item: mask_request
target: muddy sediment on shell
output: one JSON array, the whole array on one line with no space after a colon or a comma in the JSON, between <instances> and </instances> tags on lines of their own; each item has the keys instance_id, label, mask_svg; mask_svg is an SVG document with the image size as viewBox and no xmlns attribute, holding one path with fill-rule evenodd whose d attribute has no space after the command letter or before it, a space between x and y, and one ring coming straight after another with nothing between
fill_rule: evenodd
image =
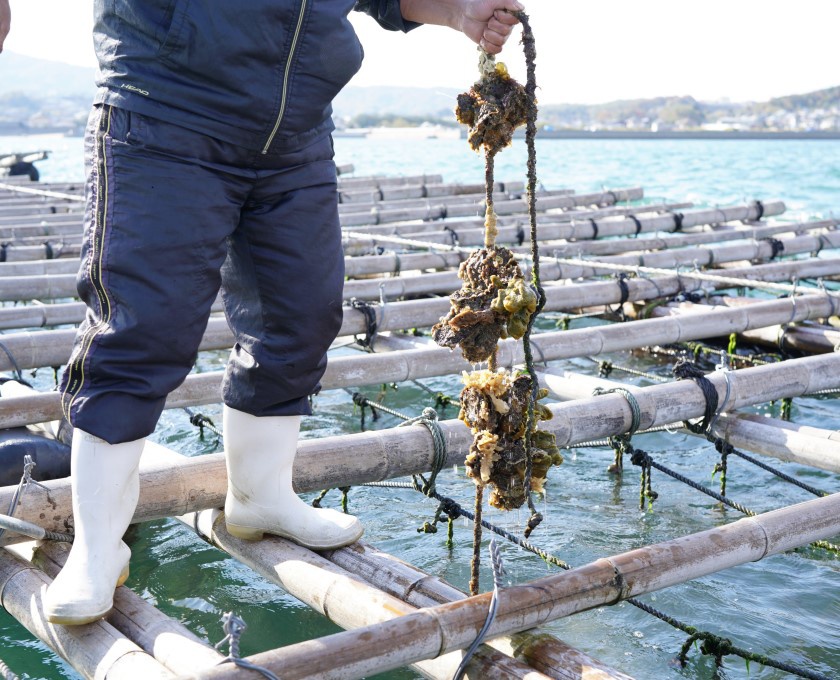
<instances>
[{"instance_id":1,"label":"muddy sediment on shell","mask_svg":"<svg viewBox=\"0 0 840 680\"><path fill-rule=\"evenodd\" d=\"M494 246L475 251L460 265L458 275L463 282L461 289L450 296L451 307L449 313L432 328L432 337L438 345L451 348L460 347L464 358L473 363L487 361L495 352L499 339L508 337L521 338L527 329L528 323L537 306L537 296L525 281L522 272L511 251L506 248Z\"/></svg>"},{"instance_id":2,"label":"muddy sediment on shell","mask_svg":"<svg viewBox=\"0 0 840 680\"><path fill-rule=\"evenodd\" d=\"M506 511L520 507L528 500L525 485L526 462L525 443L528 404L532 387L531 377L526 374L514 374L504 369L496 371L484 370L462 375L465 385L460 397L461 407L459 418L471 428L474 438L465 462L468 476L478 484L490 484L492 488L489 501L492 506ZM541 492L549 467L562 464L562 457L556 445L554 435L549 432L534 430L531 440L532 467L531 474L531 491ZM551 419L551 411L537 402L534 410L535 422ZM545 398L547 390L541 390L538 398Z\"/></svg>"}]
</instances>

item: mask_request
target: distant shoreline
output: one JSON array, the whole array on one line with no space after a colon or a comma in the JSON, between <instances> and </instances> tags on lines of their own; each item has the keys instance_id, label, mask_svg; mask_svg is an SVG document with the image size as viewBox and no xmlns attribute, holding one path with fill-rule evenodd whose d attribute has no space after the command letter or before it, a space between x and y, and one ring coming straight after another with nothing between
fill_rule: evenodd
<instances>
[{"instance_id":1,"label":"distant shoreline","mask_svg":"<svg viewBox=\"0 0 840 680\"><path fill-rule=\"evenodd\" d=\"M840 140L840 131L781 131L777 132L749 131L715 131L707 130L685 131L666 131L656 132L640 130L599 130L595 131L579 130L538 130L538 138L563 139L635 139L658 140L683 140L687 139L708 140Z\"/></svg>"},{"instance_id":2,"label":"distant shoreline","mask_svg":"<svg viewBox=\"0 0 840 680\"><path fill-rule=\"evenodd\" d=\"M654 132L646 130L548 130L540 129L536 135L541 139L560 139L673 140L840 140L840 130L830 131L725 131L697 130L689 131L679 130ZM0 126L0 136L82 136L82 131L69 131L65 128L46 128L38 129ZM401 137L418 139L423 136L416 134L423 128L413 127L404 128L383 128L394 140ZM350 128L335 131L335 136L364 138L368 135L360 129ZM447 135L439 134L448 138L455 129L447 128ZM524 136L524 131L520 128L516 133L517 138ZM466 129L461 129L461 137L466 139ZM428 137L432 138L436 136L434 132L429 131ZM378 130L371 127L368 132Z\"/></svg>"}]
</instances>

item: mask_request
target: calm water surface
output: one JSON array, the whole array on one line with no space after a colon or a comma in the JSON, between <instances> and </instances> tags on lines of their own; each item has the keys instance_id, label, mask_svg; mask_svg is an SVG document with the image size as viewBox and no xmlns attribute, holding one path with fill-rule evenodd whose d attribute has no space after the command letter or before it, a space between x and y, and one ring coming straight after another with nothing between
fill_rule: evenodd
<instances>
[{"instance_id":1,"label":"calm water surface","mask_svg":"<svg viewBox=\"0 0 840 680\"><path fill-rule=\"evenodd\" d=\"M840 141L697 141L545 140L538 143L538 174L546 188L568 187L583 192L643 185L648 201L691 201L700 206L727 205L755 199L784 199L791 220L827 216L840 208ZM840 561L815 550L772 557L642 598L656 607L699 628L720 633L741 646L829 676L840 676ZM243 655L335 632L338 628L171 521L159 521L134 530L131 588L214 643L222 638L220 616L229 609L240 613L250 625L242 640ZM567 452L564 465L551 471L542 510L546 518L533 540L573 565L736 520L738 514L660 474L654 474L654 487L660 494L652 512L638 511L638 474L629 467L619 482L604 473L612 454L601 448ZM549 626L556 635L637 678L711 678L714 664L695 650L683 670L672 662L686 636L627 604L577 615ZM351 509L365 522L367 541L465 589L468 580L471 528L458 521L454 551L445 547L445 533L419 535L415 529L434 514L436 504L411 491L358 488L350 493ZM481 182L484 163L461 142L450 140L403 141L336 138L337 162L354 164L356 175L436 173L446 181ZM0 611L0 656L19 676L35 678L74 678L76 673ZM809 495L737 460L730 460L728 495L758 512L809 499ZM639 436L638 444L671 468L708 485L716 458L712 448L682 434ZM44 182L82 180L81 139L52 137L0 138L0 151L51 149L51 159L38 164ZM359 422L348 393L333 391L318 396L304 436L311 437L358 431ZM162 419L154 438L191 456L220 450L212 436L201 440L183 411L170 411ZM795 399L793 420L834 429L840 428L840 406L835 399ZM555 572L542 561L516 548L503 546L509 583L520 583ZM431 403L427 394L412 385L389 391L385 403L412 415ZM720 676L724 678L782 679L789 675L729 657ZM496 158L498 180L524 180L524 150L520 143ZM829 492L840 491L839 476L782 463L783 470ZM439 487L469 507L472 491L461 472L443 472ZM647 357L618 355L603 357L668 374L669 366ZM490 512L489 519L519 534L526 514ZM456 396L459 390L457 379L440 378L424 381L428 387ZM225 363L222 353L202 357L201 370L216 370ZM583 359L562 363L569 368L593 373L594 363ZM43 390L52 387L52 373L44 370L34 377ZM404 669L378 676L391 679L419 677ZM386 415L374 427L393 427L398 421ZM361 390L374 397L380 386L366 386ZM208 406L203 412L217 419L220 410ZM778 405L767 405L756 411L777 413ZM338 492L331 492L326 501L338 504ZM482 589L493 587L485 577Z\"/></svg>"}]
</instances>

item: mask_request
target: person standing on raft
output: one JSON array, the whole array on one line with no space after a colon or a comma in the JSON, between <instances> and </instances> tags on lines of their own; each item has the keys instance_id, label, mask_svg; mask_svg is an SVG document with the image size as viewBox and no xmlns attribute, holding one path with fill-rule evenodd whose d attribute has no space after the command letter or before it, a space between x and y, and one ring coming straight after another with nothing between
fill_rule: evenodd
<instances>
[{"instance_id":1,"label":"person standing on raft","mask_svg":"<svg viewBox=\"0 0 840 680\"><path fill-rule=\"evenodd\" d=\"M146 436L153 432L168 393L181 384L193 366L215 297L221 288L227 319L236 337L222 386L224 443L229 481L224 513L229 533L253 541L269 532L313 549L333 549L359 540L364 530L355 517L305 504L292 489L292 471L301 420L325 370L327 349L341 328L344 273L332 141L331 101L359 68L364 54L347 16L353 8L371 15L386 29L408 31L424 23L453 27L494 55L501 50L517 20L507 12L524 9L516 0L252 0L240 3L173 0L94 0L94 44L99 61L98 90L85 136L87 179L84 245L77 285L88 310L60 385L64 415L74 425L71 459L75 540L66 564L43 596L46 619L57 624L83 624L102 618L112 607L115 587L127 579L130 550L122 539L136 508L139 492L138 465ZM0 52L10 24L9 0L0 0Z\"/></svg>"}]
</instances>

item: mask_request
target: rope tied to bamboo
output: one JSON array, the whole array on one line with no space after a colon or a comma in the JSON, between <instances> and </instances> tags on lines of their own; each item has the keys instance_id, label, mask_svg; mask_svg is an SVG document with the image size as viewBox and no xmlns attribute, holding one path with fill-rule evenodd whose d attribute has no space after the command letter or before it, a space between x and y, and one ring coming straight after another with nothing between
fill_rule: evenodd
<instances>
[{"instance_id":1,"label":"rope tied to bamboo","mask_svg":"<svg viewBox=\"0 0 840 680\"><path fill-rule=\"evenodd\" d=\"M20 520L13 516L22 497L29 489L31 484L45 490L47 497L47 501L54 509L57 505L51 495L48 487L32 478L31 473L37 464L29 454L25 454L23 458L24 463L22 476L9 505L6 515L0 515L5 521L0 524L0 538L4 535L7 529L37 539L45 539L72 543L73 537L68 534L48 531L34 524Z\"/></svg>"},{"instance_id":2,"label":"rope tied to bamboo","mask_svg":"<svg viewBox=\"0 0 840 680\"><path fill-rule=\"evenodd\" d=\"M697 365L685 359L680 359L675 365L673 369L674 376L679 380L692 379L701 388L705 401L705 407L702 421L698 424L684 421L685 427L695 433L700 434L707 432L718 410L719 397L716 388Z\"/></svg>"},{"instance_id":3,"label":"rope tied to bamboo","mask_svg":"<svg viewBox=\"0 0 840 680\"><path fill-rule=\"evenodd\" d=\"M768 261L773 261L780 255L784 252L785 248L784 242L778 239L771 237L759 239L759 243L766 242L771 246L771 254Z\"/></svg>"},{"instance_id":4,"label":"rope tied to bamboo","mask_svg":"<svg viewBox=\"0 0 840 680\"><path fill-rule=\"evenodd\" d=\"M195 412L188 407L184 407L184 411L188 414L190 424L199 429L199 436L203 441L205 428L212 432L219 440L222 436L222 434L211 418L199 412Z\"/></svg>"},{"instance_id":5,"label":"rope tied to bamboo","mask_svg":"<svg viewBox=\"0 0 840 680\"><path fill-rule=\"evenodd\" d=\"M378 322L374 305L368 301L353 297L349 301L350 308L358 311L363 315L365 323L365 336L361 340L356 334L354 336L355 341L361 346L369 351L373 351L373 345L378 328Z\"/></svg>"},{"instance_id":6,"label":"rope tied to bamboo","mask_svg":"<svg viewBox=\"0 0 840 680\"><path fill-rule=\"evenodd\" d=\"M671 212L671 215L674 221L674 225L673 230L674 233L681 232L683 228L684 213L680 212Z\"/></svg>"},{"instance_id":7,"label":"rope tied to bamboo","mask_svg":"<svg viewBox=\"0 0 840 680\"><path fill-rule=\"evenodd\" d=\"M257 672L269 680L280 680L277 676L269 670L256 665L240 657L239 646L241 634L246 630L247 626L244 620L232 612L227 612L222 616L223 630L226 636L214 646L217 650L225 643L229 643L229 652L227 656L219 662L218 666L225 663L233 663L238 667Z\"/></svg>"},{"instance_id":8,"label":"rope tied to bamboo","mask_svg":"<svg viewBox=\"0 0 840 680\"><path fill-rule=\"evenodd\" d=\"M620 291L620 298L615 308L610 310L612 314L617 312L622 322L626 322L627 318L624 309L624 304L628 301L630 293L627 283L629 276L626 272L615 273L614 278L615 278Z\"/></svg>"}]
</instances>

